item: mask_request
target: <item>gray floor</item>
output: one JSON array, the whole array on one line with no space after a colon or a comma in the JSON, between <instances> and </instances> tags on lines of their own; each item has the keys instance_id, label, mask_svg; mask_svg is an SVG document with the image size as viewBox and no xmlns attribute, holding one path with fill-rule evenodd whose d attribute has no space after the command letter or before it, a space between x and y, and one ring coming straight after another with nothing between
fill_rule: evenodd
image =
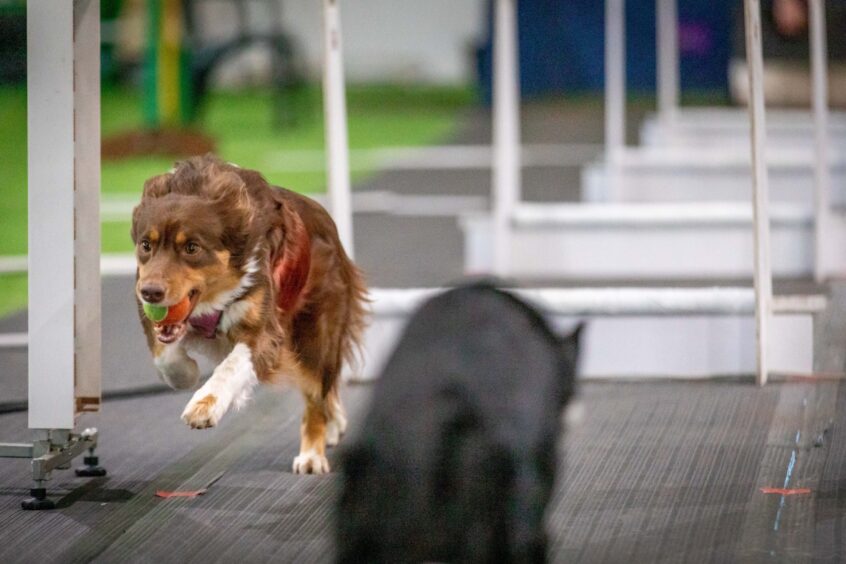
<instances>
[{"instance_id":1,"label":"gray floor","mask_svg":"<svg viewBox=\"0 0 846 564\"><path fill-rule=\"evenodd\" d=\"M562 473L548 516L553 562L675 562L834 559L841 557L846 530L846 387L834 382L772 384L761 390L748 383L591 383L581 389L586 415L561 444ZM61 508L48 513L21 512L17 505L26 492L26 463L0 460L0 562L35 561L258 561L307 562L331 560L336 476L293 476L289 464L296 453L299 403L294 394L266 391L248 408L209 431L191 432L178 419L186 394L108 401L97 422L102 432L101 459L111 473L104 479L80 479L67 472L58 472L51 488ZM360 418L370 389L365 385L345 390L353 427ZM795 454L789 487L810 487L812 494L787 497L761 494L759 487L782 486ZM0 427L10 439L25 439L25 413L0 416ZM191 499L158 499L155 490L197 490L224 472L205 496Z\"/></svg>"},{"instance_id":2,"label":"gray floor","mask_svg":"<svg viewBox=\"0 0 846 564\"><path fill-rule=\"evenodd\" d=\"M780 382L759 390L747 381L690 383L586 383L580 391L586 415L559 446L562 471L548 520L554 562L687 562L843 560L846 531L846 385L833 381ZM190 431L178 419L188 395L173 392L119 399L120 394L158 385L133 309L131 280L117 278L104 280L104 388L108 394L101 415L84 417L81 426L94 424L101 430L101 458L110 475L99 479L79 479L70 472L57 472L50 489L60 508L48 513L22 512L18 506L29 485L26 461L0 459L0 562L72 561L209 562L251 561L310 562L331 560L335 476L294 476L289 469L297 448L300 401L291 391L264 390L246 410L228 416L216 430ZM357 258L374 286L440 285L461 276L461 236L454 219L402 218L373 214L356 217ZM528 142L595 142L601 139L600 108L531 107L524 116L523 135ZM490 173L419 171L382 174L356 189L386 189L416 193L488 194ZM842 373L846 363L846 287L831 288L834 308L817 321L819 370ZM577 168L528 170L525 176L527 199L576 200ZM26 401L26 357L22 352L0 352L0 410ZM457 142L485 142L490 134L484 111L470 112ZM0 414L0 441L27 440L25 412ZM353 430L366 409L370 388L362 384L345 390ZM154 497L155 490L200 489L223 473L202 498L165 500ZM787 497L760 493L760 487L783 486L789 472L788 487L810 487L812 494ZM24 315L0 320L0 331L25 329ZM820 289L802 280L780 282L786 290Z\"/></svg>"}]
</instances>

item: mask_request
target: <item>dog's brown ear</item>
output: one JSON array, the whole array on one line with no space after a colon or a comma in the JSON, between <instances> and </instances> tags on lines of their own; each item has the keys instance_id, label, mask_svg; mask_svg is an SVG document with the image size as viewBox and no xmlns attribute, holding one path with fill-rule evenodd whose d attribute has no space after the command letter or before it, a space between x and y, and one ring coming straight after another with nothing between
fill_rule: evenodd
<instances>
[{"instance_id":1,"label":"dog's brown ear","mask_svg":"<svg viewBox=\"0 0 846 564\"><path fill-rule=\"evenodd\" d=\"M285 211L286 217L286 231L282 249L274 264L273 271L273 282L277 291L277 305L279 309L287 313L293 313L302 305L301 301L308 281L311 264L311 242L308 232L299 215L291 211Z\"/></svg>"},{"instance_id":2,"label":"dog's brown ear","mask_svg":"<svg viewBox=\"0 0 846 564\"><path fill-rule=\"evenodd\" d=\"M133 208L132 217L132 221L130 230L130 234L133 244L138 244L138 235L139 221L141 214L141 205L140 205Z\"/></svg>"},{"instance_id":3,"label":"dog's brown ear","mask_svg":"<svg viewBox=\"0 0 846 564\"><path fill-rule=\"evenodd\" d=\"M151 198L158 198L170 193L171 189L170 183L169 181L172 176L171 172L152 177L145 181L143 191L142 199Z\"/></svg>"},{"instance_id":4,"label":"dog's brown ear","mask_svg":"<svg viewBox=\"0 0 846 564\"><path fill-rule=\"evenodd\" d=\"M208 180L206 191L213 200L229 209L239 209L244 210L249 208L249 198L246 185L237 173L230 171L222 171L218 170L211 174Z\"/></svg>"}]
</instances>

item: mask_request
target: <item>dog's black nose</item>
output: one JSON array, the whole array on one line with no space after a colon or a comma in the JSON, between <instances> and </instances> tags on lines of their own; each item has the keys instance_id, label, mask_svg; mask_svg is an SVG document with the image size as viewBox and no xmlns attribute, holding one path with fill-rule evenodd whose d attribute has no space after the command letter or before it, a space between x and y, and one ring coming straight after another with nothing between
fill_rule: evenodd
<instances>
[{"instance_id":1,"label":"dog's black nose","mask_svg":"<svg viewBox=\"0 0 846 564\"><path fill-rule=\"evenodd\" d=\"M165 294L165 289L161 286L154 284L149 284L141 287L141 295L144 301L154 304L163 301Z\"/></svg>"}]
</instances>

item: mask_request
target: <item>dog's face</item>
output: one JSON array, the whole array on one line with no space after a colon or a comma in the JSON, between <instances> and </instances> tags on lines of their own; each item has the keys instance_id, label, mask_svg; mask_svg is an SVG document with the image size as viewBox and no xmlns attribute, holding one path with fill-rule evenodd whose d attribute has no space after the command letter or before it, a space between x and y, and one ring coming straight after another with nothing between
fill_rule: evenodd
<instances>
[{"instance_id":1,"label":"dog's face","mask_svg":"<svg viewBox=\"0 0 846 564\"><path fill-rule=\"evenodd\" d=\"M240 285L243 273L231 263L233 254L242 252L237 247L238 238L231 233L240 227L237 209L227 205L226 199L196 195L188 195L154 188L147 189L140 205L134 210L132 232L138 265L136 295L141 302L169 307L180 303L187 297L190 303L189 316L198 306L202 309L223 300ZM177 323L155 324L156 337L160 342L169 343L178 340L187 330L186 320ZM167 179L158 184L167 187Z\"/></svg>"}]
</instances>

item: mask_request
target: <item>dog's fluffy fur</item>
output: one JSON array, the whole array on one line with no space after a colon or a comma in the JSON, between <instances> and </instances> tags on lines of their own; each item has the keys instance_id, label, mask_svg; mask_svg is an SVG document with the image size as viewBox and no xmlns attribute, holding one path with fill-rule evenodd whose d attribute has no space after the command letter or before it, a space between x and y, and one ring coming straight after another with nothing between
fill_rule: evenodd
<instances>
[{"instance_id":1,"label":"dog's fluffy fur","mask_svg":"<svg viewBox=\"0 0 846 564\"><path fill-rule=\"evenodd\" d=\"M561 412L574 390L580 328L564 340L558 338L534 309L490 284L480 283L452 290L430 301L413 317L374 390L372 407L361 429L361 435L342 457L344 479L338 518L339 562L406 562L429 561L490 562L539 562L545 558L543 515L552 490L556 464L556 442L561 428Z\"/></svg>"},{"instance_id":2,"label":"dog's fluffy fur","mask_svg":"<svg viewBox=\"0 0 846 564\"><path fill-rule=\"evenodd\" d=\"M296 473L322 473L330 471L324 448L337 443L347 424L338 392L341 365L355 354L364 323L365 286L358 270L345 254L330 216L318 203L290 191L270 186L258 172L239 168L206 155L179 163L171 172L147 180L141 202L133 212L132 237L136 244L138 265L136 290L142 322L153 357L164 381L176 389L194 388L203 372L211 375L186 406L181 418L193 428L214 427L231 406L241 407L257 383L291 383L300 389L305 399L300 452L292 465ZM154 324L141 311L142 295L151 296L151 288L161 293L160 305L174 305L188 295L192 307L189 319L182 323Z\"/></svg>"}]
</instances>

